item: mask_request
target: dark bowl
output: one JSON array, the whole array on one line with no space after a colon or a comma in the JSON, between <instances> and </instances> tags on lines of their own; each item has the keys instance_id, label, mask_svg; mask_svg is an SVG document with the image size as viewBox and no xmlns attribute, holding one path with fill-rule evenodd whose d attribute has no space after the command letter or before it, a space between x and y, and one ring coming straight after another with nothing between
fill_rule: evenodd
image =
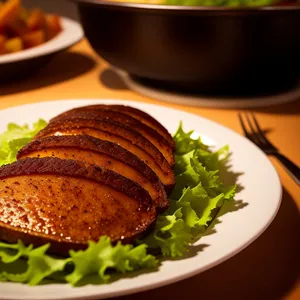
<instances>
[{"instance_id":1,"label":"dark bowl","mask_svg":"<svg viewBox=\"0 0 300 300\"><path fill-rule=\"evenodd\" d=\"M94 49L98 54L112 65L127 72L135 78L162 86L209 92L238 91L251 91L292 82L300 75L300 5L256 8L245 8L195 7L150 5L110 2L99 0L74 0L77 4L80 17L86 36Z\"/></svg>"}]
</instances>

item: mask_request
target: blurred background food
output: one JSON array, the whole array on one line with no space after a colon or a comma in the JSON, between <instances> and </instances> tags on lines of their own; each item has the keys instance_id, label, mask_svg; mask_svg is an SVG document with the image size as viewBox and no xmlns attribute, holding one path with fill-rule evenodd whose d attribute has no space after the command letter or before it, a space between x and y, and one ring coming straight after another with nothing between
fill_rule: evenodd
<instances>
[{"instance_id":1,"label":"blurred background food","mask_svg":"<svg viewBox=\"0 0 300 300\"><path fill-rule=\"evenodd\" d=\"M300 0L108 0L115 2L136 3L153 4L164 5L168 5L191 6L225 6L234 7L245 6L249 7L254 6L263 6L289 4L296 4Z\"/></svg>"},{"instance_id":2,"label":"blurred background food","mask_svg":"<svg viewBox=\"0 0 300 300\"><path fill-rule=\"evenodd\" d=\"M22 5L33 12L37 7L51 15L57 11L60 16L64 16L80 21L90 47L115 70L121 71L135 81L144 85L174 92L210 94L217 95L222 94L247 94L268 93L276 87L280 90L289 88L298 82L300 62L299 58L300 40L300 5L287 6L296 3L300 0L104 0L42 0L23 0ZM141 1L148 4L177 4L180 6L132 4ZM274 8L264 7L272 4L281 5ZM7 49L21 46L7 45ZM211 7L194 7L197 4ZM189 7L183 7L179 5L189 5ZM5 38L0 41L3 45Z\"/></svg>"},{"instance_id":3,"label":"blurred background food","mask_svg":"<svg viewBox=\"0 0 300 300\"><path fill-rule=\"evenodd\" d=\"M78 20L78 16L76 6L74 2L63 0L23 0L22 2L24 6L30 9L37 7L38 7L45 11L49 13L59 13L60 16L64 16L73 19Z\"/></svg>"},{"instance_id":4,"label":"blurred background food","mask_svg":"<svg viewBox=\"0 0 300 300\"><path fill-rule=\"evenodd\" d=\"M52 39L62 31L61 18L56 14L50 14L45 12L40 8L35 8L29 9L25 8L20 0L0 1L0 55L16 52L26 49L38 46Z\"/></svg>"}]
</instances>

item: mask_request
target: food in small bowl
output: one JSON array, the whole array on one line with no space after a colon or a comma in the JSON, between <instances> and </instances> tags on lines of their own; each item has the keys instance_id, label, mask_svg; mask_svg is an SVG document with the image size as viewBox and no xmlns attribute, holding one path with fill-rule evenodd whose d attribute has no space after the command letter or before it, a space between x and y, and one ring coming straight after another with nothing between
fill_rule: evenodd
<instances>
[{"instance_id":1,"label":"food in small bowl","mask_svg":"<svg viewBox=\"0 0 300 300\"><path fill-rule=\"evenodd\" d=\"M126 72L136 79L159 87L213 93L238 92L244 93L263 90L275 86L292 83L299 76L300 58L300 5L295 3L291 5L284 2L254 7L250 5L246 7L234 7L225 1L229 5L209 6L207 1L200 4L203 6L187 6L188 2L180 2L185 5L164 5L96 0L73 0L77 3L81 21L87 38L96 52L113 66Z\"/></svg>"},{"instance_id":2,"label":"food in small bowl","mask_svg":"<svg viewBox=\"0 0 300 300\"><path fill-rule=\"evenodd\" d=\"M60 16L53 14L47 14L38 8L29 10L22 6L20 0L9 0L5 2L0 2L0 55L22 51L22 50L38 46L52 39L62 31L62 26Z\"/></svg>"},{"instance_id":3,"label":"food in small bowl","mask_svg":"<svg viewBox=\"0 0 300 300\"><path fill-rule=\"evenodd\" d=\"M52 14L47 14L39 9L28 10L21 6L20 0L10 0L1 4L0 11L0 84L4 84L14 82L34 73L47 65L55 55L67 49L81 40L83 36L83 32L79 23L70 19Z\"/></svg>"}]
</instances>

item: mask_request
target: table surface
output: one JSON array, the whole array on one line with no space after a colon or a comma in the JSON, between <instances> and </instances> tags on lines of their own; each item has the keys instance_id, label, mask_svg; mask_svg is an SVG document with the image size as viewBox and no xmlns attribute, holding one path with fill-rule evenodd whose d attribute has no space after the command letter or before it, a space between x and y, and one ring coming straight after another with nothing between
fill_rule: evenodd
<instances>
[{"instance_id":1,"label":"table surface","mask_svg":"<svg viewBox=\"0 0 300 300\"><path fill-rule=\"evenodd\" d=\"M299 237L300 221L299 215L300 203L300 189L287 174L281 165L271 158L280 176L283 187L283 199L281 207L277 216L272 224L260 238L239 254L218 266L190 279L171 285L144 293L118 298L123 300L136 299L185 299L189 298L218 299L300 299L299 267L300 241ZM147 102L176 108L196 114L215 121L228 127L239 133L242 133L237 116L237 110L200 108L165 103L144 97L128 90L120 78L92 51L87 42L84 40L68 51L57 55L52 62L39 73L16 84L0 86L0 109L23 104L59 99L90 98L111 98ZM280 105L267 108L254 109L261 124L268 132L268 136L280 150L300 166L300 100L286 105Z\"/></svg>"}]
</instances>

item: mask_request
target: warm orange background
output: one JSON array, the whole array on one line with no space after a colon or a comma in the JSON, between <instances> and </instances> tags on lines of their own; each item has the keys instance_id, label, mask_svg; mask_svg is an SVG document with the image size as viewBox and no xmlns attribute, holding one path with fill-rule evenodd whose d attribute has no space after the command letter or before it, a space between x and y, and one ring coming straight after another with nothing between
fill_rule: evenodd
<instances>
[{"instance_id":1,"label":"warm orange background","mask_svg":"<svg viewBox=\"0 0 300 300\"><path fill-rule=\"evenodd\" d=\"M278 163L272 159L282 181L283 187L283 199L281 208L275 220L263 235L245 250L226 262L212 269L190 279L162 288L140 294L119 298L124 300L153 299L241 299L300 299L299 273L300 269L300 220L299 216L300 200L300 190ZM225 110L189 107L169 104L146 98L129 91L115 74L108 70L107 65L92 52L86 41L83 41L69 51L58 55L47 67L38 74L17 84L5 85L0 85L0 109L21 104L59 99L86 98L114 98L141 101L169 106L197 114L220 123L240 133L241 129L237 117L237 110ZM300 98L299 101L289 104L254 110L257 115L262 126L269 131L268 136L280 150L300 166Z\"/></svg>"}]
</instances>

